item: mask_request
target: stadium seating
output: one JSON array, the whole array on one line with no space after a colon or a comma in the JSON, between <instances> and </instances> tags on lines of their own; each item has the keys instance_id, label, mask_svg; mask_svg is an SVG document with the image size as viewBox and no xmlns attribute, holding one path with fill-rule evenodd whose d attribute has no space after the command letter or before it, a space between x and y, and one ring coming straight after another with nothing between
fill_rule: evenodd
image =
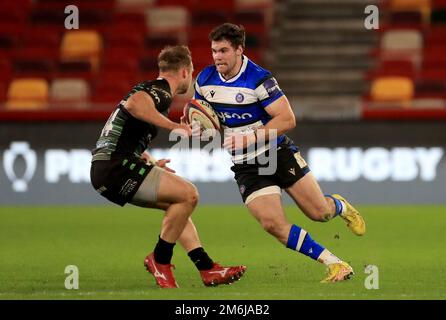
<instances>
[{"instance_id":1,"label":"stadium seating","mask_svg":"<svg viewBox=\"0 0 446 320\"><path fill-rule=\"evenodd\" d=\"M66 79L54 79L51 84L50 91L50 98L52 103L56 106L62 108L64 107L84 109L89 106L85 103L89 100L90 91L89 84L85 80L72 78L74 79L64 78Z\"/></svg>"},{"instance_id":2,"label":"stadium seating","mask_svg":"<svg viewBox=\"0 0 446 320\"><path fill-rule=\"evenodd\" d=\"M380 80L386 77L405 77L406 84L400 79L402 94L406 98L411 97L411 103L406 102L400 106L412 106L412 108L425 108L426 106L446 108L446 14L446 0L390 0L386 3L389 16L381 36L380 48L375 55L376 61L370 70L366 73L365 78L371 82L370 95L366 94L364 100L366 108L373 106L379 108L380 103L369 103L373 98L380 84Z\"/></svg>"},{"instance_id":3,"label":"stadium seating","mask_svg":"<svg viewBox=\"0 0 446 320\"><path fill-rule=\"evenodd\" d=\"M381 49L386 53L391 54L396 54L417 52L421 49L423 44L422 35L418 31L414 30L392 30L385 33L382 39L381 45Z\"/></svg>"},{"instance_id":4,"label":"stadium seating","mask_svg":"<svg viewBox=\"0 0 446 320\"><path fill-rule=\"evenodd\" d=\"M48 91L45 106L52 108L84 107L89 109L95 102L104 103L116 102L138 81L154 77L158 75L156 57L165 45L186 44L191 48L196 73L202 68L212 63L208 33L218 24L228 21L243 24L247 31L247 55L260 64L261 53L268 43L266 32L267 19L265 12L272 7L272 0L230 0L222 2L203 0L78 0L73 3L80 9L80 30L67 30L63 27L66 16L64 9L67 3L55 0L15 0L6 2L0 6L0 109L8 104L8 108L15 106L8 94L11 84L23 79L38 78L47 83ZM42 103L36 105L40 108L44 108ZM30 108L34 108L34 103L29 103Z\"/></svg>"},{"instance_id":5,"label":"stadium seating","mask_svg":"<svg viewBox=\"0 0 446 320\"><path fill-rule=\"evenodd\" d=\"M11 82L7 94L7 99L6 108L9 110L39 110L46 109L49 96L49 87L47 82L45 79L33 78L27 78L23 79L16 79Z\"/></svg>"},{"instance_id":6,"label":"stadium seating","mask_svg":"<svg viewBox=\"0 0 446 320\"><path fill-rule=\"evenodd\" d=\"M147 27L151 33L156 33L160 34L165 33L180 33L185 31L189 23L189 13L187 9L181 6L165 6L161 7L157 7L151 8L146 10L146 23Z\"/></svg>"},{"instance_id":7,"label":"stadium seating","mask_svg":"<svg viewBox=\"0 0 446 320\"><path fill-rule=\"evenodd\" d=\"M97 70L99 66L99 61L103 46L101 37L99 33L95 31L69 31L64 34L62 39L61 48L61 61L68 61L85 60L90 62L93 70Z\"/></svg>"},{"instance_id":8,"label":"stadium seating","mask_svg":"<svg viewBox=\"0 0 446 320\"><path fill-rule=\"evenodd\" d=\"M414 84L410 78L400 77L383 77L377 79L373 81L371 91L371 97L372 101L377 102L390 102L407 103L411 101L413 97L414 93Z\"/></svg>"},{"instance_id":9,"label":"stadium seating","mask_svg":"<svg viewBox=\"0 0 446 320\"><path fill-rule=\"evenodd\" d=\"M13 73L13 69L11 61L9 59L1 58L0 59L0 83L5 84L5 88L11 79Z\"/></svg>"}]
</instances>

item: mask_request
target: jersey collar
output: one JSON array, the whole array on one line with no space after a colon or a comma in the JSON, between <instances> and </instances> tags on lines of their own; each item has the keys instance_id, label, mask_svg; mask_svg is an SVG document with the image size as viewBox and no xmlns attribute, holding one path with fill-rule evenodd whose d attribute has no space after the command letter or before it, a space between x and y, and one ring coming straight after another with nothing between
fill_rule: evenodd
<instances>
[{"instance_id":1,"label":"jersey collar","mask_svg":"<svg viewBox=\"0 0 446 320\"><path fill-rule=\"evenodd\" d=\"M246 69L248 62L248 58L244 55L242 56L243 62L242 60L242 65L239 72L233 77L227 80L218 72L218 74L221 80L222 81L226 83L231 83L236 81Z\"/></svg>"}]
</instances>

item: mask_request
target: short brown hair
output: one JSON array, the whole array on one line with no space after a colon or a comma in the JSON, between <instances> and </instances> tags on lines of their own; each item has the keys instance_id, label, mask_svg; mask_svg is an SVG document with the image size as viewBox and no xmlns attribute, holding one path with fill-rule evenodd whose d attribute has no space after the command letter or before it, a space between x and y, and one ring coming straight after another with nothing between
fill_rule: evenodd
<instances>
[{"instance_id":1,"label":"short brown hair","mask_svg":"<svg viewBox=\"0 0 446 320\"><path fill-rule=\"evenodd\" d=\"M181 69L179 68L186 67L190 67L192 63L191 53L188 47L183 45L176 46L167 46L161 50L157 60L159 69L162 72L173 71L177 71Z\"/></svg>"},{"instance_id":2,"label":"short brown hair","mask_svg":"<svg viewBox=\"0 0 446 320\"><path fill-rule=\"evenodd\" d=\"M241 25L237 25L230 23L225 23L216 27L210 32L209 37L209 41L219 41L226 40L231 43L232 47L236 49L241 45L245 49L245 41L246 35L244 27Z\"/></svg>"}]
</instances>

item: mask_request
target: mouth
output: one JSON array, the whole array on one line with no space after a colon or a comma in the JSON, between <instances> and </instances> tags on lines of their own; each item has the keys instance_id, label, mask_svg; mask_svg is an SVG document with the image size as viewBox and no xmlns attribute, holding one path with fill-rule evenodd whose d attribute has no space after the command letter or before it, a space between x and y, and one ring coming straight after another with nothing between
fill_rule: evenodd
<instances>
[{"instance_id":1,"label":"mouth","mask_svg":"<svg viewBox=\"0 0 446 320\"><path fill-rule=\"evenodd\" d=\"M215 63L216 67L220 67L225 66L228 64L222 63Z\"/></svg>"}]
</instances>

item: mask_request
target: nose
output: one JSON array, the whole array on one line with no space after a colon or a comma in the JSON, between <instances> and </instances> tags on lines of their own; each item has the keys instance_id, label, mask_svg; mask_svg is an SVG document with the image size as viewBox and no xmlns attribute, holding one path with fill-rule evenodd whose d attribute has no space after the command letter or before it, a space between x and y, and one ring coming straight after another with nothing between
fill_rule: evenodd
<instances>
[{"instance_id":1,"label":"nose","mask_svg":"<svg viewBox=\"0 0 446 320\"><path fill-rule=\"evenodd\" d=\"M213 55L214 60L220 60L221 59L221 55L220 52L214 52Z\"/></svg>"}]
</instances>

